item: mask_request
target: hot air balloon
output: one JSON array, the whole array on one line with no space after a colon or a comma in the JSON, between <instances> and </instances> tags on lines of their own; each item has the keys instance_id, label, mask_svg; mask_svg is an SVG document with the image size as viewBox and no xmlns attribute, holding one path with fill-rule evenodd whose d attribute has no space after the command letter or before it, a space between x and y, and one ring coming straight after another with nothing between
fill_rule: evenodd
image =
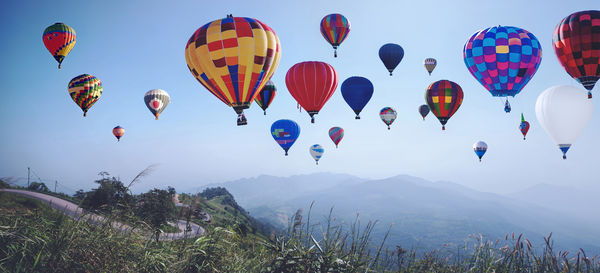
<instances>
[{"instance_id":1,"label":"hot air balloon","mask_svg":"<svg viewBox=\"0 0 600 273\"><path fill-rule=\"evenodd\" d=\"M159 116L170 102L170 98L169 94L165 91L160 89L154 89L145 93L144 100L145 103L148 108L155 117L156 120L158 120Z\"/></svg>"},{"instance_id":2,"label":"hot air balloon","mask_svg":"<svg viewBox=\"0 0 600 273\"><path fill-rule=\"evenodd\" d=\"M64 59L76 44L76 34L75 30L71 27L63 23L56 23L44 29L43 37L43 41L46 48L51 53L58 63L58 68L61 69L61 64Z\"/></svg>"},{"instance_id":3,"label":"hot air balloon","mask_svg":"<svg viewBox=\"0 0 600 273\"><path fill-rule=\"evenodd\" d=\"M463 100L463 92L461 87L457 84L451 81L445 80L441 80L433 83L429 86L425 94L425 99L430 109L438 119L442 125L442 130L445 130L445 125L450 117L458 110Z\"/></svg>"},{"instance_id":4,"label":"hot air balloon","mask_svg":"<svg viewBox=\"0 0 600 273\"><path fill-rule=\"evenodd\" d=\"M317 165L319 160L322 156L324 152L324 148L320 145L318 144L314 144L309 148L309 152L316 162L316 166Z\"/></svg>"},{"instance_id":5,"label":"hot air balloon","mask_svg":"<svg viewBox=\"0 0 600 273\"><path fill-rule=\"evenodd\" d=\"M390 130L390 126L394 121L397 117L397 113L395 110L390 107L385 107L380 110L380 114L379 114L381 119L387 126L388 130Z\"/></svg>"},{"instance_id":6,"label":"hot air balloon","mask_svg":"<svg viewBox=\"0 0 600 273\"><path fill-rule=\"evenodd\" d=\"M430 76L431 74L435 68L437 64L437 60L433 58L426 58L424 61L424 65Z\"/></svg>"},{"instance_id":7,"label":"hot air balloon","mask_svg":"<svg viewBox=\"0 0 600 273\"><path fill-rule=\"evenodd\" d=\"M344 135L344 129L340 127L331 127L329 131L329 136L336 146L337 149L339 142L343 139Z\"/></svg>"},{"instance_id":8,"label":"hot air balloon","mask_svg":"<svg viewBox=\"0 0 600 273\"><path fill-rule=\"evenodd\" d=\"M321 21L320 25L320 29L321 33L327 42L331 44L334 50L334 57L337 57L337 49L340 45L346 38L350 30L350 23L343 15L339 14L329 14L324 17Z\"/></svg>"},{"instance_id":9,"label":"hot air balloon","mask_svg":"<svg viewBox=\"0 0 600 273\"><path fill-rule=\"evenodd\" d=\"M299 104L310 115L312 124L314 122L314 115L317 114L332 95L337 87L338 81L337 73L332 66L323 62L311 61L296 64L289 69L286 75L286 85L290 93Z\"/></svg>"},{"instance_id":10,"label":"hot air balloon","mask_svg":"<svg viewBox=\"0 0 600 273\"><path fill-rule=\"evenodd\" d=\"M274 31L267 25L255 19L243 17L234 17L230 15L226 18L215 20L201 27L191 36L186 45L185 55L188 68L197 80L210 92L226 104L232 107L238 115L238 125L248 124L243 115L243 110L248 108L252 102L270 79L278 66L281 55L281 48L279 40Z\"/></svg>"},{"instance_id":11,"label":"hot air balloon","mask_svg":"<svg viewBox=\"0 0 600 273\"><path fill-rule=\"evenodd\" d=\"M393 71L398 65L404 57L404 52L403 48L399 45L391 43L389 43L382 46L379 50L379 56L382 61L387 69L391 77Z\"/></svg>"},{"instance_id":12,"label":"hot air balloon","mask_svg":"<svg viewBox=\"0 0 600 273\"><path fill-rule=\"evenodd\" d=\"M510 113L512 108L511 107L511 106L508 100L506 100L504 108L504 110L506 113Z\"/></svg>"},{"instance_id":13,"label":"hot air balloon","mask_svg":"<svg viewBox=\"0 0 600 273\"><path fill-rule=\"evenodd\" d=\"M555 86L547 89L539 95L536 104L536 114L538 121L558 146L563 153L563 159L566 159L566 154L570 147L583 131L591 119L593 112L593 105L591 100L587 99L586 93L572 86Z\"/></svg>"},{"instance_id":14,"label":"hot air balloon","mask_svg":"<svg viewBox=\"0 0 600 273\"><path fill-rule=\"evenodd\" d=\"M523 140L527 139L526 138L526 134L527 134L530 127L530 126L529 122L525 121L523 114L522 112L521 117L521 122L519 126L519 128L521 132L523 135Z\"/></svg>"},{"instance_id":15,"label":"hot air balloon","mask_svg":"<svg viewBox=\"0 0 600 273\"><path fill-rule=\"evenodd\" d=\"M255 100L258 105L263 109L264 113L265 116L266 114L266 109L269 107L273 100L277 89L273 82L270 79L265 85L258 95Z\"/></svg>"},{"instance_id":16,"label":"hot air balloon","mask_svg":"<svg viewBox=\"0 0 600 273\"><path fill-rule=\"evenodd\" d=\"M297 139L300 133L300 128L297 123L291 120L282 119L273 123L271 127L271 135L284 151L286 156L288 155L288 151Z\"/></svg>"},{"instance_id":17,"label":"hot air balloon","mask_svg":"<svg viewBox=\"0 0 600 273\"><path fill-rule=\"evenodd\" d=\"M368 79L363 77L354 76L347 79L342 83L341 88L341 92L343 97L346 102L356 114L355 119L360 119L359 115L362 110L366 105L371 98L373 94L374 88L372 83Z\"/></svg>"},{"instance_id":18,"label":"hot air balloon","mask_svg":"<svg viewBox=\"0 0 600 273\"><path fill-rule=\"evenodd\" d=\"M119 142L120 140L120 138L124 135L125 131L125 129L124 128L120 126L115 126L112 131L114 136L116 137Z\"/></svg>"},{"instance_id":19,"label":"hot air balloon","mask_svg":"<svg viewBox=\"0 0 600 273\"><path fill-rule=\"evenodd\" d=\"M424 121L425 119L425 118L428 114L430 111L429 106L425 104L423 105L421 105L418 110L421 115L423 119Z\"/></svg>"},{"instance_id":20,"label":"hot air balloon","mask_svg":"<svg viewBox=\"0 0 600 273\"><path fill-rule=\"evenodd\" d=\"M473 146L473 147L475 154L478 156L480 163L483 156L486 152L488 148L487 144L486 143L482 141L477 141Z\"/></svg>"},{"instance_id":21,"label":"hot air balloon","mask_svg":"<svg viewBox=\"0 0 600 273\"><path fill-rule=\"evenodd\" d=\"M568 74L584 86L588 91L588 98L592 97L591 91L594 87L595 83L600 79L600 11L596 10L588 10L574 13L564 18L557 26L554 31L553 40L553 46L559 61Z\"/></svg>"},{"instance_id":22,"label":"hot air balloon","mask_svg":"<svg viewBox=\"0 0 600 273\"><path fill-rule=\"evenodd\" d=\"M83 111L83 116L86 116L87 112L100 97L102 93L103 89L101 81L94 76L87 74L82 74L72 79L69 83L68 87L68 91L71 97L74 101Z\"/></svg>"},{"instance_id":23,"label":"hot air balloon","mask_svg":"<svg viewBox=\"0 0 600 273\"><path fill-rule=\"evenodd\" d=\"M470 73L495 97L503 97L514 96L518 94L534 75L540 65L542 54L542 49L540 43L534 35L523 29L509 26L498 26L489 28L479 31L472 35L465 45L463 55L465 63Z\"/></svg>"}]
</instances>

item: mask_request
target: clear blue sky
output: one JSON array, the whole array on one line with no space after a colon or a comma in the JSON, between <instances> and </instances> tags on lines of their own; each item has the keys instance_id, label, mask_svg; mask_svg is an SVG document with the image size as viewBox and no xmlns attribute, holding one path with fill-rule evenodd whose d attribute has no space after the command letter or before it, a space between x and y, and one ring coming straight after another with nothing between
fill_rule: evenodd
<instances>
[{"instance_id":1,"label":"clear blue sky","mask_svg":"<svg viewBox=\"0 0 600 273\"><path fill-rule=\"evenodd\" d=\"M312 1L135 1L12 1L3 5L0 15L4 36L0 49L2 56L1 76L0 124L3 130L0 140L0 177L25 177L28 165L43 179L54 180L73 189L92 187L99 171L107 171L127 182L149 164L159 164L158 168L133 190L172 185L181 190L204 184L264 174L284 176L317 172L338 172L373 178L407 174L434 180L449 180L482 190L509 193L541 182L582 187L595 186L598 180L595 170L600 150L597 139L600 135L599 110L585 131L568 153L569 160L563 161L559 150L537 122L534 109L537 96L548 87L561 84L579 85L560 67L552 48L552 33L558 22L572 12L600 8L597 0L559 1L530 0L478 1ZM273 28L281 39L282 59L273 79L279 90L266 117L255 103L247 112L248 126L235 126L235 113L198 84L185 66L184 45L198 27L229 14L259 19ZM505 115L502 101L491 96L469 73L462 60L462 46L475 31L495 25L519 26L535 34L543 46L543 58L538 72L519 95L511 101L513 112ZM337 71L340 82L353 75L368 77L375 86L374 96L357 121L338 89L311 125L307 114L296 111L296 104L285 86L285 73L296 62L318 60L330 63ZM438 79L448 79L461 84L465 94L463 104L442 133L438 120L431 114L424 123L417 112L427 86ZM63 63L61 71L41 40L43 29L55 22L65 22L77 31L77 44ZM84 73L95 75L103 82L104 93L85 119L66 91L71 78ZM319 31L319 22L325 14L340 12L350 20L353 29L335 57ZM294 119L301 126L302 132L287 158L268 133L271 123L280 118ZM170 92L172 102L156 122L143 103L143 94L154 87ZM398 43L405 49L405 56L391 78L377 56L379 46L389 42ZM389 132L377 115L383 106L395 107L399 116ZM347 133L337 150L326 133L331 126L342 126ZM478 140L487 141L489 149L482 163L478 163L471 146ZM317 167L309 154L309 145L322 144L326 151ZM532 125L527 140L523 141L518 128L521 111ZM432 76L428 76L421 62L427 57L435 57L439 63ZM118 124L127 130L119 144L110 131ZM600 100L600 88L596 87L594 101Z\"/></svg>"}]
</instances>

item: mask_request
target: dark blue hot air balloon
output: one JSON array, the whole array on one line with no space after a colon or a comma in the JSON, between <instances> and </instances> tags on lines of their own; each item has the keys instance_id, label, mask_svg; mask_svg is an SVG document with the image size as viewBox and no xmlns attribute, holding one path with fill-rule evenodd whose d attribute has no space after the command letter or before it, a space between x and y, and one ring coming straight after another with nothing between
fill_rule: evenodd
<instances>
[{"instance_id":1,"label":"dark blue hot air balloon","mask_svg":"<svg viewBox=\"0 0 600 273\"><path fill-rule=\"evenodd\" d=\"M383 63L390 73L390 76L392 76L392 72L402 60L404 55L404 50L400 45L389 43L382 46L379 51L379 56Z\"/></svg>"},{"instance_id":2,"label":"dark blue hot air balloon","mask_svg":"<svg viewBox=\"0 0 600 273\"><path fill-rule=\"evenodd\" d=\"M356 114L356 119L360 119L359 115L362 110L371 98L373 94L374 88L372 83L366 78L357 76L354 76L347 79L342 83L341 90L342 95L344 99Z\"/></svg>"},{"instance_id":3,"label":"dark blue hot air balloon","mask_svg":"<svg viewBox=\"0 0 600 273\"><path fill-rule=\"evenodd\" d=\"M288 151L297 139L300 133L300 128L297 123L292 120L283 119L276 121L272 124L271 129L271 135L275 140L282 148L285 152L286 157L288 155Z\"/></svg>"}]
</instances>

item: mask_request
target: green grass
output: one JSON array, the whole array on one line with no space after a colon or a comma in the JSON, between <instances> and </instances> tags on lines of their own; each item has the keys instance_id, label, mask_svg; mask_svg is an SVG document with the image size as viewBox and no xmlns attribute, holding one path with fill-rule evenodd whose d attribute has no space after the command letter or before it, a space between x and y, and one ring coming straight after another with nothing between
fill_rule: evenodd
<instances>
[{"instance_id":1,"label":"green grass","mask_svg":"<svg viewBox=\"0 0 600 273\"><path fill-rule=\"evenodd\" d=\"M551 239L547 238L546 247L539 250L532 248L528 240L517 235L510 235L500 241L490 242L479 236L472 237L460 248L443 247L439 250L419 255L414 251L406 250L399 246L389 249L384 248L382 242L372 244L370 240L374 224L357 221L349 225L338 223L333 216L318 222L306 215L299 213L293 217L286 232L263 237L250 234L245 236L232 227L211 225L207 227L207 235L199 238L168 242L158 242L136 233L120 233L107 226L96 226L83 221L77 222L54 211L43 203L18 195L0 193L0 272L391 272L583 272L600 272L600 261L594 257L587 257L583 251L571 254L553 251Z\"/></svg>"}]
</instances>

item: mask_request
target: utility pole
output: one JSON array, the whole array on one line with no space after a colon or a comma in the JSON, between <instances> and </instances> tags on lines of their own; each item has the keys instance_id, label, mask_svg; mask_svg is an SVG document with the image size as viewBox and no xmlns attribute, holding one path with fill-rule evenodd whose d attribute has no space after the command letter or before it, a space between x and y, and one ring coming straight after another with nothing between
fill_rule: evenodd
<instances>
[{"instance_id":1,"label":"utility pole","mask_svg":"<svg viewBox=\"0 0 600 273\"><path fill-rule=\"evenodd\" d=\"M55 182L54 191L56 194L57 181L56 179Z\"/></svg>"},{"instance_id":2,"label":"utility pole","mask_svg":"<svg viewBox=\"0 0 600 273\"><path fill-rule=\"evenodd\" d=\"M30 167L27 168L28 170L27 185L29 188L30 180Z\"/></svg>"}]
</instances>

